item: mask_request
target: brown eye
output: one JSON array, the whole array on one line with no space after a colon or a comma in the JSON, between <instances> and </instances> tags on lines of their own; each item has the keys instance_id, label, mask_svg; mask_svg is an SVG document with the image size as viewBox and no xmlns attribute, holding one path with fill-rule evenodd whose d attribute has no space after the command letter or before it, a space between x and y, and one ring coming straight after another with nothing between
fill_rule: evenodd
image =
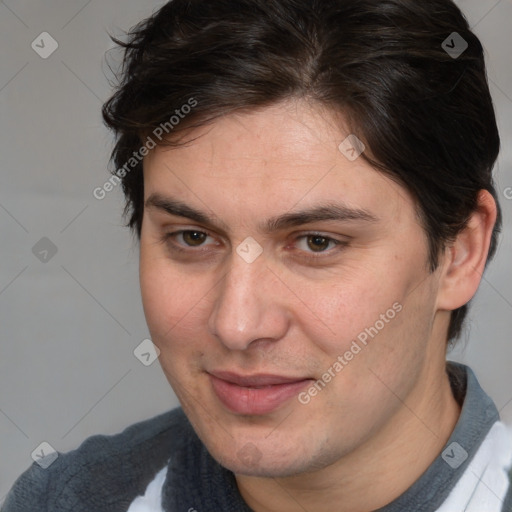
<instances>
[{"instance_id":1,"label":"brown eye","mask_svg":"<svg viewBox=\"0 0 512 512\"><path fill-rule=\"evenodd\" d=\"M197 231L183 231L182 234L183 239L186 244L192 247L196 247L201 245L206 239L208 235L205 233Z\"/></svg>"},{"instance_id":2,"label":"brown eye","mask_svg":"<svg viewBox=\"0 0 512 512\"><path fill-rule=\"evenodd\" d=\"M309 235L307 238L307 244L310 249L315 252L322 252L326 250L331 242L329 238L317 235Z\"/></svg>"}]
</instances>

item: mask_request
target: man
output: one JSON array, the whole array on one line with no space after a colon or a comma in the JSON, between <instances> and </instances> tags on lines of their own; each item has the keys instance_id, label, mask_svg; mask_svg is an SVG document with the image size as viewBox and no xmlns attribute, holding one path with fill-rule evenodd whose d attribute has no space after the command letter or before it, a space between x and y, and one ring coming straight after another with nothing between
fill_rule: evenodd
<instances>
[{"instance_id":1,"label":"man","mask_svg":"<svg viewBox=\"0 0 512 512\"><path fill-rule=\"evenodd\" d=\"M481 45L457 7L449 0L216 0L173 0L131 32L125 47L124 73L116 93L103 108L104 118L119 138L112 156L127 199L128 222L140 238L140 279L145 316L163 369L182 407L132 427L117 436L92 436L76 451L60 455L47 470L35 465L21 476L8 497L3 511L230 511L281 512L512 511L509 473L512 461L512 439L470 368L445 361L447 346L460 336L468 303L476 292L487 262L495 253L501 217L491 174L500 146Z\"/></svg>"}]
</instances>

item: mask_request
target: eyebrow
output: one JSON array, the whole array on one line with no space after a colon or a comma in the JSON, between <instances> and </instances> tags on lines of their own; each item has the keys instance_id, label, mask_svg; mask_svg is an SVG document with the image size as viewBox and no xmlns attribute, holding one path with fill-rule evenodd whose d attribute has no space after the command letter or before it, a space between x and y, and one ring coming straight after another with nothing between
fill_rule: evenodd
<instances>
[{"instance_id":1,"label":"eyebrow","mask_svg":"<svg viewBox=\"0 0 512 512\"><path fill-rule=\"evenodd\" d=\"M310 223L322 221L362 222L373 223L378 222L378 218L370 212L364 209L352 208L343 204L325 203L311 208L283 214L269 219L258 225L259 232L269 233ZM155 208L163 211L170 215L187 218L212 229L220 227L226 232L230 229L222 222L216 219L216 217L196 209L172 197L166 197L154 192L145 202L145 208Z\"/></svg>"}]
</instances>

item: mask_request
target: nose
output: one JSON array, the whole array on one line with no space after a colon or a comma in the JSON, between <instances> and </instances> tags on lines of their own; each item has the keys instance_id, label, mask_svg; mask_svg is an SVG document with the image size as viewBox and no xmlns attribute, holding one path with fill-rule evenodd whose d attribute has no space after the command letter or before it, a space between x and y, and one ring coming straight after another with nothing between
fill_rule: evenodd
<instances>
[{"instance_id":1,"label":"nose","mask_svg":"<svg viewBox=\"0 0 512 512\"><path fill-rule=\"evenodd\" d=\"M210 331L223 345L232 350L246 350L255 342L260 340L275 341L283 337L288 327L289 320L284 302L284 296L281 301L278 293L279 287L279 281L275 274L268 268L263 254L251 264L244 261L238 254L234 253L231 258L227 272L223 280L219 283L208 323Z\"/></svg>"}]
</instances>

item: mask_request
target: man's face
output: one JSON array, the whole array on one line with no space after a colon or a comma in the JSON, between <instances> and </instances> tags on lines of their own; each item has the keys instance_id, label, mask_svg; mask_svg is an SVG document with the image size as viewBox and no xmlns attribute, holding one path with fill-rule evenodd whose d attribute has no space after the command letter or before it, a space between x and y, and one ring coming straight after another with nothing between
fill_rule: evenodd
<instances>
[{"instance_id":1,"label":"man's face","mask_svg":"<svg viewBox=\"0 0 512 512\"><path fill-rule=\"evenodd\" d=\"M284 476L324 467L383 436L392 436L396 421L412 421L402 404L407 401L409 410L422 402L430 372L445 356L435 307L439 275L427 273L427 240L416 216L413 201L404 189L369 166L361 157L351 162L337 147L349 135L324 110L301 103L280 105L249 114L227 116L192 135L202 135L184 148L156 148L144 161L144 189L146 205L142 226L140 275L144 308L152 339L161 351L160 363L192 424L213 457L236 473L269 476ZM204 219L189 218L189 212L176 210L177 202L203 214ZM292 215L316 210L317 216Z\"/></svg>"}]
</instances>

